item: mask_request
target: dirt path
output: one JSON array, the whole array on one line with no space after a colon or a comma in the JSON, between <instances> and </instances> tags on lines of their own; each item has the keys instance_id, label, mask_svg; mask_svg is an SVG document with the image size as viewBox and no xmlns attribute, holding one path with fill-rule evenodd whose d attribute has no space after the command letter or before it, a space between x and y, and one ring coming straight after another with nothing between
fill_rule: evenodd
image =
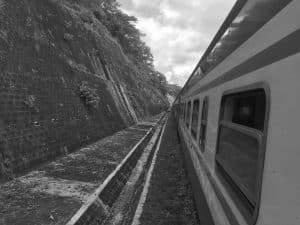
<instances>
[{"instance_id":1,"label":"dirt path","mask_svg":"<svg viewBox=\"0 0 300 225\"><path fill-rule=\"evenodd\" d=\"M183 156L177 134L177 128L173 116L170 116L164 134L158 154L154 170L152 176L149 190L144 207L143 208L142 214L139 220L141 225L195 225L199 224L192 195L192 190L187 176L187 172L184 165Z\"/></svg>"}]
</instances>

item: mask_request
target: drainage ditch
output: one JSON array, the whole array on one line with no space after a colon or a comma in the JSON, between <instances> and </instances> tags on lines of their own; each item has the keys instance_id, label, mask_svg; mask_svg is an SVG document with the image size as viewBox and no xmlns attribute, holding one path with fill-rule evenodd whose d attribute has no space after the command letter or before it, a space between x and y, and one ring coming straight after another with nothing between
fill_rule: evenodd
<instances>
[{"instance_id":1,"label":"drainage ditch","mask_svg":"<svg viewBox=\"0 0 300 225\"><path fill-rule=\"evenodd\" d=\"M163 131L163 129L167 120L167 115L165 113L155 127L150 130L145 137L141 139L139 143L134 147L126 157L95 192L89 199L77 212L67 224L68 225L107 225L111 224L120 225L128 225L132 223L137 206L139 203L142 192L153 157Z\"/></svg>"}]
</instances>

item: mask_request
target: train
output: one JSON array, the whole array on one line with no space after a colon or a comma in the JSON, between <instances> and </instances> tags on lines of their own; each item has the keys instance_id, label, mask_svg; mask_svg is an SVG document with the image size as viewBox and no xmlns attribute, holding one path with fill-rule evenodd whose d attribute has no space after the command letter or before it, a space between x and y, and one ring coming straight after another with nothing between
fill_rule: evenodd
<instances>
[{"instance_id":1,"label":"train","mask_svg":"<svg viewBox=\"0 0 300 225\"><path fill-rule=\"evenodd\" d=\"M300 0L237 0L234 6L204 53L173 104L172 111L175 116L189 176L192 184L195 202L201 225L300 225L300 150L299 146L300 110L299 102L300 90Z\"/></svg>"}]
</instances>

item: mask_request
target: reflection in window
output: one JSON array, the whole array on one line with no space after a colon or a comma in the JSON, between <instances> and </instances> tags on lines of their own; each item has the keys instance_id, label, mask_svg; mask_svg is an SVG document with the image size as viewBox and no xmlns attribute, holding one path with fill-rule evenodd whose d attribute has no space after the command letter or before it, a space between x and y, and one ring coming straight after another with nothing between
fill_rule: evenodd
<instances>
[{"instance_id":1,"label":"reflection in window","mask_svg":"<svg viewBox=\"0 0 300 225\"><path fill-rule=\"evenodd\" d=\"M199 116L199 106L200 104L199 99L198 99L194 101L193 106L192 120L191 127L191 133L192 135L196 140L197 136L198 120Z\"/></svg>"},{"instance_id":2,"label":"reflection in window","mask_svg":"<svg viewBox=\"0 0 300 225\"><path fill-rule=\"evenodd\" d=\"M238 124L253 128L259 130L263 130L264 126L265 102L265 93L261 90L262 91L251 92L233 95L234 96L228 96L225 100L224 105L224 109L223 120L232 122Z\"/></svg>"},{"instance_id":3,"label":"reflection in window","mask_svg":"<svg viewBox=\"0 0 300 225\"><path fill-rule=\"evenodd\" d=\"M246 192L252 202L254 202L255 186L257 177L257 173L259 149L259 143L257 138L239 131L234 128L225 125L220 128L220 137L218 156L219 160L229 173L236 176L235 178L239 183L244 192Z\"/></svg>"},{"instance_id":4,"label":"reflection in window","mask_svg":"<svg viewBox=\"0 0 300 225\"><path fill-rule=\"evenodd\" d=\"M252 215L257 204L258 194L258 178L259 166L262 159L261 148L262 142L266 108L266 96L264 90L260 89L257 90L233 94L224 96L222 100L221 113L221 120L219 126L219 133L217 151L216 157L217 165L224 174L235 193L239 196L245 196L240 198L240 199Z\"/></svg>"},{"instance_id":5,"label":"reflection in window","mask_svg":"<svg viewBox=\"0 0 300 225\"><path fill-rule=\"evenodd\" d=\"M187 107L186 123L186 125L189 129L190 125L190 118L191 114L190 116L191 112L191 101L189 101Z\"/></svg>"},{"instance_id":6,"label":"reflection in window","mask_svg":"<svg viewBox=\"0 0 300 225\"><path fill-rule=\"evenodd\" d=\"M208 111L208 97L206 97L203 102L202 111L200 126L200 133L199 142L199 146L202 152L203 151L205 150L206 134L207 127Z\"/></svg>"}]
</instances>

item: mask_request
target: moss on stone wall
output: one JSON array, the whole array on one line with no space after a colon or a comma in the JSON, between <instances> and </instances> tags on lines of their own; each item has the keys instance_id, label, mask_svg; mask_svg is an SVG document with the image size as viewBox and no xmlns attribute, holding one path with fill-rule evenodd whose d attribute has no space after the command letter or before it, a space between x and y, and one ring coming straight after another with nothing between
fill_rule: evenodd
<instances>
[{"instance_id":1,"label":"moss on stone wall","mask_svg":"<svg viewBox=\"0 0 300 225\"><path fill-rule=\"evenodd\" d=\"M140 89L140 72L123 53L119 45L109 34L93 13L76 1L55 0L2 0L0 10L0 178L11 178L15 172L21 171L41 162L76 149L81 146L113 133L133 123L133 119L119 95L115 94L118 84L122 86L139 119L159 112L167 107L164 96L152 89L148 89L144 82ZM93 92L83 97L78 91L83 83ZM99 107L86 108L86 103L96 103Z\"/></svg>"}]
</instances>

